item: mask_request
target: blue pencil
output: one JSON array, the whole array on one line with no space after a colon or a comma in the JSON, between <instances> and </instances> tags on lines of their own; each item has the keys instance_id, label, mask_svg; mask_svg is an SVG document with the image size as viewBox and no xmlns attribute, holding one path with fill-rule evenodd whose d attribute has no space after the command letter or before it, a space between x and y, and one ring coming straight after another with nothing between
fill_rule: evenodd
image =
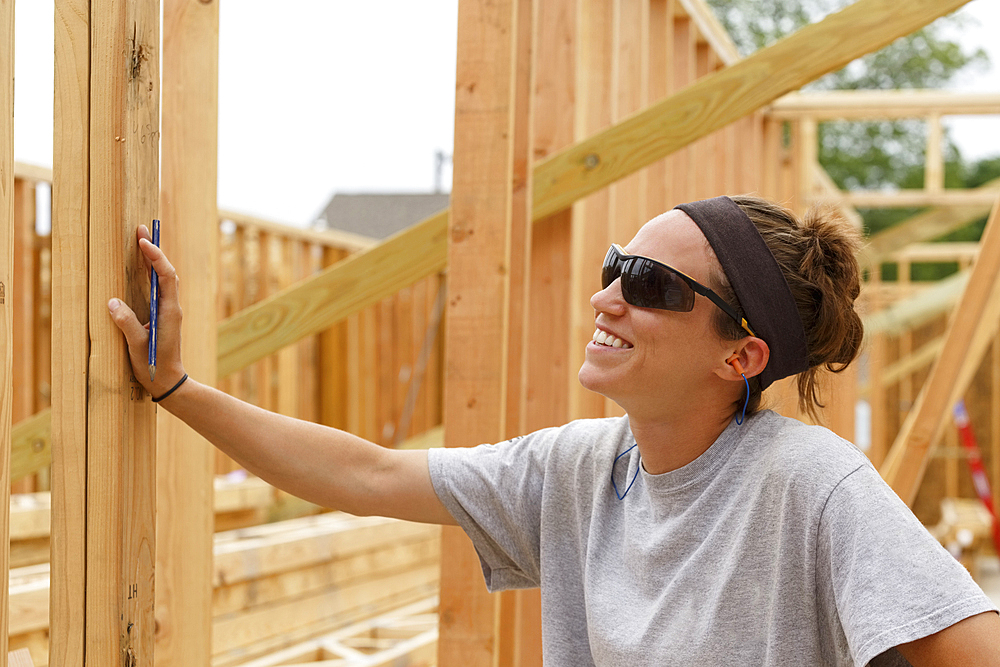
<instances>
[{"instance_id":1,"label":"blue pencil","mask_svg":"<svg viewBox=\"0 0 1000 667\"><path fill-rule=\"evenodd\" d=\"M156 366L157 344L158 287L158 276L155 270L151 266L150 310L148 356L150 378L151 383L155 378ZM160 222L157 218L152 221L152 243L159 248L160 240Z\"/></svg>"}]
</instances>

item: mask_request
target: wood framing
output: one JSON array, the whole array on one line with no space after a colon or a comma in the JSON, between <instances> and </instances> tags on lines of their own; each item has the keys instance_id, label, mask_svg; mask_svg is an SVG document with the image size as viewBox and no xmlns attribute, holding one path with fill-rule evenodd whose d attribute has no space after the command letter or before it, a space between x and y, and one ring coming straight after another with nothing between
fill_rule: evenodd
<instances>
[{"instance_id":1,"label":"wood framing","mask_svg":"<svg viewBox=\"0 0 1000 667\"><path fill-rule=\"evenodd\" d=\"M10 451L13 398L13 302L12 274L14 237L14 204L13 123L14 99L14 0L0 1L0 511L8 512L10 491ZM8 615L9 521L5 519L0 528L0 617L0 667L6 667L8 657Z\"/></svg>"},{"instance_id":2,"label":"wood framing","mask_svg":"<svg viewBox=\"0 0 1000 667\"><path fill-rule=\"evenodd\" d=\"M219 324L218 373L222 378L308 335L316 334L347 316L396 292L402 287L444 269L447 261L445 240L449 213L445 210L369 249L352 256L317 275L244 310Z\"/></svg>"},{"instance_id":3,"label":"wood framing","mask_svg":"<svg viewBox=\"0 0 1000 667\"><path fill-rule=\"evenodd\" d=\"M988 346L993 342L1000 317L1000 208L999 199L992 211L981 241L981 251L958 306L959 317L954 317L948 328L941 353L916 404L904 423L880 471L884 478L902 499L912 506L926 466L931 445L940 437L949 410L962 395Z\"/></svg>"},{"instance_id":4,"label":"wood framing","mask_svg":"<svg viewBox=\"0 0 1000 667\"><path fill-rule=\"evenodd\" d=\"M861 259L865 266L869 267L877 265L887 260L890 254L908 245L933 238L965 226L990 212L989 204L964 204L957 206L941 206L919 214L871 237L862 252ZM994 196L1000 188L1000 178L979 186L975 191L987 193L992 191Z\"/></svg>"},{"instance_id":5,"label":"wood framing","mask_svg":"<svg viewBox=\"0 0 1000 667\"><path fill-rule=\"evenodd\" d=\"M683 146L720 128L860 56L875 50L962 6L968 0L921 0L917 2L888 2L884 0L860 0L841 11L813 24L725 69L702 79L674 95L632 116L628 119L553 156L537 167L535 175L535 215L542 217L569 206L576 200L645 166Z\"/></svg>"},{"instance_id":6,"label":"wood framing","mask_svg":"<svg viewBox=\"0 0 1000 667\"><path fill-rule=\"evenodd\" d=\"M216 303L218 255L217 168L219 3L212 0L165 0L163 4L162 122L161 244L185 281L180 293L183 312L182 355L188 374L211 383L216 378ZM165 410L157 416L156 505L171 509L157 514L155 665L207 665L211 661L213 490L213 449L209 443Z\"/></svg>"}]
</instances>

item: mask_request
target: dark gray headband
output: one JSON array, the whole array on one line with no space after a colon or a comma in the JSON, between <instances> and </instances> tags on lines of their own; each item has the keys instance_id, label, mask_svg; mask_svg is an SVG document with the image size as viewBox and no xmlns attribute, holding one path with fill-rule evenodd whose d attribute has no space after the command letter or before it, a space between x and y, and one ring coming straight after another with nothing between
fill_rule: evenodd
<instances>
[{"instance_id":1,"label":"dark gray headband","mask_svg":"<svg viewBox=\"0 0 1000 667\"><path fill-rule=\"evenodd\" d=\"M777 262L754 224L743 210L727 197L721 196L710 199L681 204L675 207L685 212L699 227L712 247L753 331L768 344L770 355L767 366L758 378L763 390L775 381L808 369L808 353L804 329L793 296Z\"/></svg>"}]
</instances>

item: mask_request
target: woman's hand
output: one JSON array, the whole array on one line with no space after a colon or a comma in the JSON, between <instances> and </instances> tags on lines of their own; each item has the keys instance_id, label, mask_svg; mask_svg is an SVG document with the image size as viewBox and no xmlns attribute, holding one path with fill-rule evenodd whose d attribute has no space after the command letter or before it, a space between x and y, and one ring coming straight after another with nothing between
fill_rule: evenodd
<instances>
[{"instance_id":1,"label":"woman's hand","mask_svg":"<svg viewBox=\"0 0 1000 667\"><path fill-rule=\"evenodd\" d=\"M144 225L137 229L138 244L144 257L147 273L151 265L156 271L159 280L156 370L154 382L150 380L148 357L149 324L140 324L135 314L122 300L114 298L109 301L108 306L112 319L126 337L134 376L154 398L159 398L174 386L185 374L181 358L180 334L182 315L179 299L178 277L174 268L161 250L152 243L149 231Z\"/></svg>"}]
</instances>

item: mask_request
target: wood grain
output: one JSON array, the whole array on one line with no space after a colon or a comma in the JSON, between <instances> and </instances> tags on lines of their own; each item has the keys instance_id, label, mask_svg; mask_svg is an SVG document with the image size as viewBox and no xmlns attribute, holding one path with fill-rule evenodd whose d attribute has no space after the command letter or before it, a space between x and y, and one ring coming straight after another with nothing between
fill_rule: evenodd
<instances>
[{"instance_id":1,"label":"wood grain","mask_svg":"<svg viewBox=\"0 0 1000 667\"><path fill-rule=\"evenodd\" d=\"M445 403L445 445L453 447L504 440L507 396L508 298L510 279L514 137L516 101L517 2L508 0L488 4L470 0L459 0L454 172L448 240L448 296L446 316ZM442 537L440 634L438 664L483 667L497 665L504 625L499 616L499 597L488 594L482 584L478 559L469 539L457 527L445 527Z\"/></svg>"},{"instance_id":2,"label":"wood grain","mask_svg":"<svg viewBox=\"0 0 1000 667\"><path fill-rule=\"evenodd\" d=\"M160 207L162 246L181 276L185 276L180 295L183 312L182 354L188 374L211 381L216 377L216 300L219 261L217 196L219 3L211 0L166 0L163 4L162 118L162 166ZM157 506L171 508L157 513L155 665L208 665L211 657L211 586L213 515L213 449L207 441L165 410L157 414Z\"/></svg>"},{"instance_id":3,"label":"wood grain","mask_svg":"<svg viewBox=\"0 0 1000 667\"><path fill-rule=\"evenodd\" d=\"M13 320L14 314L12 274L14 239L13 113L14 109L14 2L0 2L0 294L0 397L0 510L5 511L9 507L10 487L10 447L13 401ZM6 666L8 653L8 604L9 594L7 584L9 561L9 521L4 520L0 526L0 550L0 607L3 612L0 622L0 667Z\"/></svg>"},{"instance_id":4,"label":"wood grain","mask_svg":"<svg viewBox=\"0 0 1000 667\"><path fill-rule=\"evenodd\" d=\"M91 345L88 374L86 656L87 665L133 664L137 667L152 667L154 642L155 470L155 407L140 385L133 379L124 339L108 315L107 304L111 297L123 298L143 322L148 319L148 278L136 243L135 230L138 221L148 223L157 216L159 192L159 4L157 0L93 0L91 7L90 133L89 332Z\"/></svg>"},{"instance_id":5,"label":"wood grain","mask_svg":"<svg viewBox=\"0 0 1000 667\"><path fill-rule=\"evenodd\" d=\"M52 495L51 562L54 574L51 583L50 663L70 667L84 666L86 578L87 373L89 353L88 334L88 296L90 177L89 171L90 79L90 0L57 0L55 4L55 47L54 156L52 182L52 320L59 323L52 331Z\"/></svg>"}]
</instances>

